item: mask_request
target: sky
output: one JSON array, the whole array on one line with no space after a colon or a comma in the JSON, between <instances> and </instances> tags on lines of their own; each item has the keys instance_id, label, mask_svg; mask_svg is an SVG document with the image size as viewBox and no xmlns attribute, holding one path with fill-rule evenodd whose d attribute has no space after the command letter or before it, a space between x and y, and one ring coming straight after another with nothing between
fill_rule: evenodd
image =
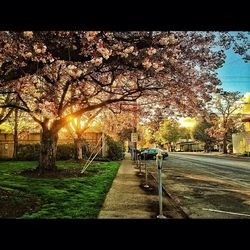
<instances>
[{"instance_id":1,"label":"sky","mask_svg":"<svg viewBox=\"0 0 250 250\"><path fill-rule=\"evenodd\" d=\"M218 74L219 77L222 82L222 83L221 87L225 90L230 91L238 91L242 93L240 94L245 94L246 92L250 92L250 62L246 63L242 60L240 55L235 54L232 50L228 50L227 52L226 50L227 57L223 66L223 67L217 70Z\"/></svg>"}]
</instances>

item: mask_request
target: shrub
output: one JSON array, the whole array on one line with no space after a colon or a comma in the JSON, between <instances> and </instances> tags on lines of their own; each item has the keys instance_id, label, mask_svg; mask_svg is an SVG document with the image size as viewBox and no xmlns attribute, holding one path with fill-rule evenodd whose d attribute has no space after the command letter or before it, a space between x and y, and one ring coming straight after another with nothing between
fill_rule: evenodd
<instances>
[{"instance_id":1,"label":"shrub","mask_svg":"<svg viewBox=\"0 0 250 250\"><path fill-rule=\"evenodd\" d=\"M107 151L108 155L108 159L113 160L120 160L124 158L124 148L122 142L119 142L115 141L110 137L107 138L108 152Z\"/></svg>"},{"instance_id":2,"label":"shrub","mask_svg":"<svg viewBox=\"0 0 250 250\"><path fill-rule=\"evenodd\" d=\"M233 145L234 144L230 143L227 145L227 149L228 153L232 153L233 151Z\"/></svg>"},{"instance_id":3,"label":"shrub","mask_svg":"<svg viewBox=\"0 0 250 250\"><path fill-rule=\"evenodd\" d=\"M30 161L35 160L39 160L40 150L40 144L19 144L18 146L17 159L20 160L28 160ZM75 148L74 144L59 144L57 147L57 154L56 159L59 160L66 160L73 159L75 156Z\"/></svg>"},{"instance_id":4,"label":"shrub","mask_svg":"<svg viewBox=\"0 0 250 250\"><path fill-rule=\"evenodd\" d=\"M57 152L56 159L59 160L65 160L74 159L76 154L75 149L75 145L73 144L58 144L57 148Z\"/></svg>"},{"instance_id":5,"label":"shrub","mask_svg":"<svg viewBox=\"0 0 250 250\"><path fill-rule=\"evenodd\" d=\"M37 160L39 159L40 151L40 144L19 144L18 146L17 159L20 160Z\"/></svg>"}]
</instances>

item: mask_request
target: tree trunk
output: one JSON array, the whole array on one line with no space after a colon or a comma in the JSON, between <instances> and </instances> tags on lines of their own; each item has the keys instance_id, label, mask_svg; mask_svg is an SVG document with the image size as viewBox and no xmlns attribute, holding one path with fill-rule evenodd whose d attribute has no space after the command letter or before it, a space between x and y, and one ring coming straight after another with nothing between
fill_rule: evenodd
<instances>
[{"instance_id":1,"label":"tree trunk","mask_svg":"<svg viewBox=\"0 0 250 250\"><path fill-rule=\"evenodd\" d=\"M74 142L76 150L76 154L77 160L82 160L83 158L82 146L82 142L81 139L75 139Z\"/></svg>"},{"instance_id":2,"label":"tree trunk","mask_svg":"<svg viewBox=\"0 0 250 250\"><path fill-rule=\"evenodd\" d=\"M17 159L18 145L18 109L15 109L14 114L15 115L14 118L14 147L13 158L16 159Z\"/></svg>"},{"instance_id":3,"label":"tree trunk","mask_svg":"<svg viewBox=\"0 0 250 250\"><path fill-rule=\"evenodd\" d=\"M208 152L208 147L209 149L208 143L205 143L204 150L207 154Z\"/></svg>"},{"instance_id":4,"label":"tree trunk","mask_svg":"<svg viewBox=\"0 0 250 250\"><path fill-rule=\"evenodd\" d=\"M41 144L40 155L39 164L38 168L40 173L42 173L48 171L55 171L57 170L56 163L57 141L58 143L58 133L50 130L46 128L43 128L41 136Z\"/></svg>"},{"instance_id":5,"label":"tree trunk","mask_svg":"<svg viewBox=\"0 0 250 250\"><path fill-rule=\"evenodd\" d=\"M227 134L225 134L223 138L223 154L227 154Z\"/></svg>"}]
</instances>

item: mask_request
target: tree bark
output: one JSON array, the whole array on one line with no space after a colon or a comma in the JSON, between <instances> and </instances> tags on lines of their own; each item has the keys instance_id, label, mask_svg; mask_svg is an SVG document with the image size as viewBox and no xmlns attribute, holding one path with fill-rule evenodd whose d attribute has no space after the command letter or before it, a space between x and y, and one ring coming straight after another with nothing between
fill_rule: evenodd
<instances>
[{"instance_id":1,"label":"tree bark","mask_svg":"<svg viewBox=\"0 0 250 250\"><path fill-rule=\"evenodd\" d=\"M13 158L16 159L17 159L18 145L18 109L15 109L14 114L15 115L14 118L14 147Z\"/></svg>"},{"instance_id":2,"label":"tree bark","mask_svg":"<svg viewBox=\"0 0 250 250\"><path fill-rule=\"evenodd\" d=\"M83 158L82 146L82 142L81 139L75 139L74 142L76 149L76 154L77 160L82 160Z\"/></svg>"},{"instance_id":3,"label":"tree bark","mask_svg":"<svg viewBox=\"0 0 250 250\"><path fill-rule=\"evenodd\" d=\"M48 171L55 171L57 170L56 163L57 141L58 143L58 133L50 130L48 128L44 127L43 126L41 137L41 145L39 163L38 168L40 173L42 173Z\"/></svg>"}]
</instances>

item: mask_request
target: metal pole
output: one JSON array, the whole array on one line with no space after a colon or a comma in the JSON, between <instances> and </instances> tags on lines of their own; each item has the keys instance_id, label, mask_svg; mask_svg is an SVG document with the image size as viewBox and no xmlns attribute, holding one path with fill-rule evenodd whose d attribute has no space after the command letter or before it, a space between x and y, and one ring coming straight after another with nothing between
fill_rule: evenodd
<instances>
[{"instance_id":1,"label":"metal pole","mask_svg":"<svg viewBox=\"0 0 250 250\"><path fill-rule=\"evenodd\" d=\"M144 187L147 188L149 188L148 181L148 177L147 166L145 162L145 183Z\"/></svg>"},{"instance_id":2,"label":"metal pole","mask_svg":"<svg viewBox=\"0 0 250 250\"><path fill-rule=\"evenodd\" d=\"M156 161L157 165L156 163L158 170L158 182L159 198L159 215L156 217L160 219L164 219L166 218L163 214L163 206L162 202L163 204L162 197L162 178L161 174L162 164L163 157L161 153L159 152L156 157Z\"/></svg>"},{"instance_id":3,"label":"metal pole","mask_svg":"<svg viewBox=\"0 0 250 250\"><path fill-rule=\"evenodd\" d=\"M139 158L137 161L139 165L139 171L138 175L141 176L142 175L141 166L141 162Z\"/></svg>"}]
</instances>

